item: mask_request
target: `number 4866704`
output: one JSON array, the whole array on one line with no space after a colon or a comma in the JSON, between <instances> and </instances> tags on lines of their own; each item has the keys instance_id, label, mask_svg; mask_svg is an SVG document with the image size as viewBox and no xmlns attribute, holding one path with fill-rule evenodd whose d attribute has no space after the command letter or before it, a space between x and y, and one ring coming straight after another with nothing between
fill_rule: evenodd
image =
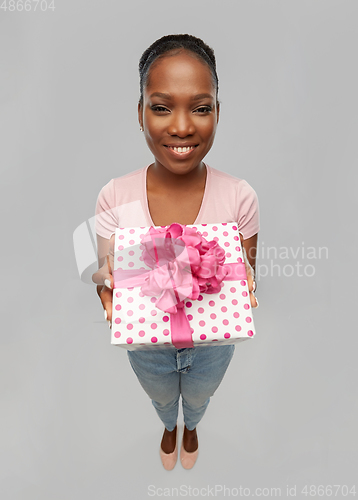
<instances>
[{"instance_id":1,"label":"number 4866704","mask_svg":"<svg viewBox=\"0 0 358 500\"><path fill-rule=\"evenodd\" d=\"M0 6L0 9L11 12L14 11L26 11L26 12L39 10L44 11L50 10L55 11L55 4L54 0L48 0L50 1L44 0L3 0Z\"/></svg>"}]
</instances>

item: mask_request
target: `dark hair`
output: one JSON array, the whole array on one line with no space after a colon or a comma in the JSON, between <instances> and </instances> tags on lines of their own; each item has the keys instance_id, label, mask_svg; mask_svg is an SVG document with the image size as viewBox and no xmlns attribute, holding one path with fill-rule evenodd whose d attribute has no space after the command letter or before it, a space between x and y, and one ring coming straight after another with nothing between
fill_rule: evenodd
<instances>
[{"instance_id":1,"label":"dark hair","mask_svg":"<svg viewBox=\"0 0 358 500\"><path fill-rule=\"evenodd\" d=\"M140 59L139 65L140 83L140 97L139 102L143 103L143 90L147 82L149 69L152 64L157 58L162 56L167 52L176 49L184 49L190 51L198 57L208 65L211 71L213 82L216 89L216 98L218 95L218 78L216 70L216 61L213 49L203 42L201 39L189 34L175 34L164 36L157 40L149 47L145 50Z\"/></svg>"}]
</instances>

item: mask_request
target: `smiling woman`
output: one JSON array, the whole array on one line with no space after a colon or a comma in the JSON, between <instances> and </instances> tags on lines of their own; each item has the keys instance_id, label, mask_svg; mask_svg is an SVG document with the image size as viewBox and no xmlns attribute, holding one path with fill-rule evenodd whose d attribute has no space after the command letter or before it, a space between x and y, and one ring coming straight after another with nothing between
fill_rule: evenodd
<instances>
[{"instance_id":1,"label":"smiling woman","mask_svg":"<svg viewBox=\"0 0 358 500\"><path fill-rule=\"evenodd\" d=\"M236 222L240 231L243 246L248 256L245 261L251 305L256 308L258 303L253 293L255 289L254 275L259 218L258 200L255 191L246 181L210 167L203 160L212 147L219 119L218 81L214 51L200 39L189 34L165 36L154 42L143 54L139 62L140 82L140 96L138 104L138 120L154 161L145 167L124 176L113 179L100 191L96 207L96 224L99 270L93 277L108 321L112 318L113 257L114 251L113 234L117 227L167 226L175 222L185 225ZM178 403L181 395L185 423L180 455L183 468L192 468L198 456L197 425L203 417L211 397L219 386L234 353L235 344L210 347L200 347L156 349L149 351L127 351L130 363L140 383L149 396L165 427L160 447L160 455L164 468L171 471L177 460L177 427Z\"/></svg>"}]
</instances>

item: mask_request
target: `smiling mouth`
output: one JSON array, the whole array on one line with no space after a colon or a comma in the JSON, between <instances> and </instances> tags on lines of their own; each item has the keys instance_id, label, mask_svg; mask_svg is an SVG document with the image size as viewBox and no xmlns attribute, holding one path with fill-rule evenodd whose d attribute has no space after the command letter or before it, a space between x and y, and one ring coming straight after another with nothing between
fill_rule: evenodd
<instances>
[{"instance_id":1,"label":"smiling mouth","mask_svg":"<svg viewBox=\"0 0 358 500\"><path fill-rule=\"evenodd\" d=\"M166 144L165 148L166 147L170 150L178 154L184 154L189 152L193 150L197 147L197 145L193 146L180 147L172 146L167 146Z\"/></svg>"}]
</instances>

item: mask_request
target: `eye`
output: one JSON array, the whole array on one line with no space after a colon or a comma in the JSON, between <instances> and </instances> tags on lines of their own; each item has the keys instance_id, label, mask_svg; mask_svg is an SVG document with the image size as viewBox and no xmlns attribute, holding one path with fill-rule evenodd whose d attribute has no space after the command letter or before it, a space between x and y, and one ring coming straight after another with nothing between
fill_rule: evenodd
<instances>
[{"instance_id":1,"label":"eye","mask_svg":"<svg viewBox=\"0 0 358 500\"><path fill-rule=\"evenodd\" d=\"M159 112L161 113L169 111L168 109L162 106L158 105L153 105L152 107L151 105L151 110L156 111L154 112Z\"/></svg>"},{"instance_id":2,"label":"eye","mask_svg":"<svg viewBox=\"0 0 358 500\"><path fill-rule=\"evenodd\" d=\"M212 111L212 107L210 106L202 106L200 107L195 110L195 112L199 112L200 114L204 113L208 113Z\"/></svg>"}]
</instances>

